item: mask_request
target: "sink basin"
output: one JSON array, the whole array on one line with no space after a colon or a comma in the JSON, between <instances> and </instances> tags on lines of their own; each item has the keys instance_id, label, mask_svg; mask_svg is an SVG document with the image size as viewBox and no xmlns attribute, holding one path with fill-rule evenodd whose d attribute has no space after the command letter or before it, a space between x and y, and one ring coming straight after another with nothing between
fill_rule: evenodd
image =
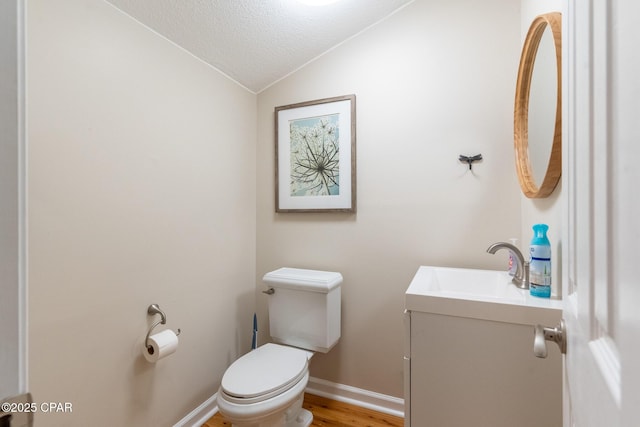
<instances>
[{"instance_id":1,"label":"sink basin","mask_svg":"<svg viewBox=\"0 0 640 427\"><path fill-rule=\"evenodd\" d=\"M407 310L513 323L530 324L540 323L555 324L559 319L562 309L562 301L556 298L548 299L529 296L529 291L517 288L511 281L512 277L506 271L420 266L405 295L405 306Z\"/></svg>"},{"instance_id":2,"label":"sink basin","mask_svg":"<svg viewBox=\"0 0 640 427\"><path fill-rule=\"evenodd\" d=\"M424 291L439 295L457 298L502 300L509 301L514 300L523 301L526 297L526 292L514 286L510 286L512 277L506 272L499 271L452 268L433 267L424 269L425 277L419 283Z\"/></svg>"}]
</instances>

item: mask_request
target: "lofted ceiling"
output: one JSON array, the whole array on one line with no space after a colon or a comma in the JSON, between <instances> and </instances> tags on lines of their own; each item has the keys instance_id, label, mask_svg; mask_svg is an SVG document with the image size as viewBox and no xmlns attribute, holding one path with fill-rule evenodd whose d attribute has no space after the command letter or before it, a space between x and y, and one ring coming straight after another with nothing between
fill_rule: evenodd
<instances>
[{"instance_id":1,"label":"lofted ceiling","mask_svg":"<svg viewBox=\"0 0 640 427\"><path fill-rule=\"evenodd\" d=\"M312 6L298 0L106 0L116 7L222 72L251 91L257 93L349 38L383 19L414 0L343 0L323 6Z\"/></svg>"}]
</instances>

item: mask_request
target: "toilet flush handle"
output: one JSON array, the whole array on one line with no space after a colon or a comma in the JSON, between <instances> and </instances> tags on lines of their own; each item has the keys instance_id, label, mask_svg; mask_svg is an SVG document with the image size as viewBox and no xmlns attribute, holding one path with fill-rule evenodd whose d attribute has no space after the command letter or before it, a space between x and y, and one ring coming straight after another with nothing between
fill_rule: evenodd
<instances>
[{"instance_id":1,"label":"toilet flush handle","mask_svg":"<svg viewBox=\"0 0 640 427\"><path fill-rule=\"evenodd\" d=\"M262 291L264 293L268 295L273 295L275 293L275 289L273 288L269 288L269 289Z\"/></svg>"}]
</instances>

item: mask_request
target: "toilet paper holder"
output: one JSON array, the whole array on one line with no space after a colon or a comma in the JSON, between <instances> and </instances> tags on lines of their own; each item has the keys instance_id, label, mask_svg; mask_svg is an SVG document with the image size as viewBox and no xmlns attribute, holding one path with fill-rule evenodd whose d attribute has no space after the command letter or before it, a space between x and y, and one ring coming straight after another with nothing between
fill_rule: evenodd
<instances>
[{"instance_id":1,"label":"toilet paper holder","mask_svg":"<svg viewBox=\"0 0 640 427\"><path fill-rule=\"evenodd\" d=\"M148 350L153 348L149 344L149 338L154 328L161 324L166 324L166 315L160 308L158 304L151 304L147 310L147 315L154 315L159 314L161 317L161 319L153 324L147 333L145 340L145 346ZM181 331L178 327L176 335L180 335Z\"/></svg>"}]
</instances>

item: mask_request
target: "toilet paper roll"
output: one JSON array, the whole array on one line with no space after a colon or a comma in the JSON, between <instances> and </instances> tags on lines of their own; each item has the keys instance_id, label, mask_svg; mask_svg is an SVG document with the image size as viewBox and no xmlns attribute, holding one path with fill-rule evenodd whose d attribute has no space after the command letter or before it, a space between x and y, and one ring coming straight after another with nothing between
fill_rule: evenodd
<instances>
[{"instance_id":1,"label":"toilet paper roll","mask_svg":"<svg viewBox=\"0 0 640 427\"><path fill-rule=\"evenodd\" d=\"M163 358L174 353L177 349L178 343L178 337L172 330L168 329L150 336L148 342L149 347L144 346L143 353L147 361L154 363Z\"/></svg>"}]
</instances>

